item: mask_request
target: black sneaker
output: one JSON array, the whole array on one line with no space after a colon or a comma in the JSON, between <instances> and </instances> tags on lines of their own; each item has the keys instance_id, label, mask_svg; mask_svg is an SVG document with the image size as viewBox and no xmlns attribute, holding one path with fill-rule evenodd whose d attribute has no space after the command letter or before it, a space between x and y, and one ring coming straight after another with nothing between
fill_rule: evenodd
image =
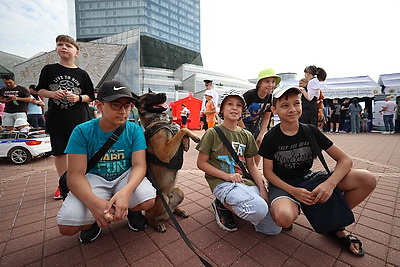
<instances>
[{"instance_id":1,"label":"black sneaker","mask_svg":"<svg viewBox=\"0 0 400 267\"><path fill-rule=\"evenodd\" d=\"M235 221L234 220L233 215L231 211L225 207L223 205L218 199L214 199L211 204L214 214L215 212L217 224L224 230L229 231L236 231L237 229L237 225Z\"/></svg>"},{"instance_id":2,"label":"black sneaker","mask_svg":"<svg viewBox=\"0 0 400 267\"><path fill-rule=\"evenodd\" d=\"M128 221L128 226L131 230L136 231L140 231L145 229L147 225L147 223L144 216L141 211L134 211L128 210L128 217L127 215Z\"/></svg>"},{"instance_id":3,"label":"black sneaker","mask_svg":"<svg viewBox=\"0 0 400 267\"><path fill-rule=\"evenodd\" d=\"M98 225L96 221L95 223L93 223L91 227L87 229L80 232L79 237L80 242L84 244L87 243L89 243L95 240L99 236L101 232L101 228Z\"/></svg>"},{"instance_id":4,"label":"black sneaker","mask_svg":"<svg viewBox=\"0 0 400 267\"><path fill-rule=\"evenodd\" d=\"M289 225L291 226L284 228L284 227L281 229L288 231L292 230L293 228L293 224Z\"/></svg>"}]
</instances>

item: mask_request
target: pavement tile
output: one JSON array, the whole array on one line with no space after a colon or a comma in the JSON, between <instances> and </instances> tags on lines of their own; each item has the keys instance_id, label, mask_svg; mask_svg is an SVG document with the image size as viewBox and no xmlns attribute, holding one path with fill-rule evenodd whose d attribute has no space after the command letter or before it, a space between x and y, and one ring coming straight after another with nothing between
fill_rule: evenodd
<instances>
[{"instance_id":1,"label":"pavement tile","mask_svg":"<svg viewBox=\"0 0 400 267\"><path fill-rule=\"evenodd\" d=\"M8 241L6 247L4 251L4 255L6 255L10 253L13 253L32 246L43 243L43 231L40 231L20 237L15 238Z\"/></svg>"},{"instance_id":2,"label":"pavement tile","mask_svg":"<svg viewBox=\"0 0 400 267\"><path fill-rule=\"evenodd\" d=\"M304 264L308 265L309 266L332 266L336 260L335 257L333 257L321 251L314 248L314 247L307 245L309 244L302 243L299 248L293 255L293 257Z\"/></svg>"},{"instance_id":3,"label":"pavement tile","mask_svg":"<svg viewBox=\"0 0 400 267\"><path fill-rule=\"evenodd\" d=\"M96 240L96 242L92 242L87 244L82 244L81 247L85 260L88 259L92 259L108 253L108 252L117 248L118 248L117 242L116 242L111 234L104 234L99 236Z\"/></svg>"},{"instance_id":4,"label":"pavement tile","mask_svg":"<svg viewBox=\"0 0 400 267\"><path fill-rule=\"evenodd\" d=\"M61 252L52 255L43 259L43 267L50 267L63 265L67 263L68 263L69 266L74 266L80 264L84 264L85 260L82 253L81 248L78 246L74 246L74 247L60 251Z\"/></svg>"},{"instance_id":5,"label":"pavement tile","mask_svg":"<svg viewBox=\"0 0 400 267\"><path fill-rule=\"evenodd\" d=\"M0 266L11 266L15 267L20 266L26 266L31 263L33 263L39 260L41 260L42 256L42 250L43 244L36 244L38 245L34 246L24 249L19 250L9 254L5 255L2 256L0 262Z\"/></svg>"},{"instance_id":6,"label":"pavement tile","mask_svg":"<svg viewBox=\"0 0 400 267\"><path fill-rule=\"evenodd\" d=\"M206 255L217 265L215 266L229 266L240 258L243 254L242 252L226 241L222 239L220 240L204 250Z\"/></svg>"},{"instance_id":7,"label":"pavement tile","mask_svg":"<svg viewBox=\"0 0 400 267\"><path fill-rule=\"evenodd\" d=\"M124 256L127 260L129 264L131 264L150 254L154 252L158 249L148 236L144 236L140 238L128 243L119 246Z\"/></svg>"},{"instance_id":8,"label":"pavement tile","mask_svg":"<svg viewBox=\"0 0 400 267\"><path fill-rule=\"evenodd\" d=\"M179 265L184 263L193 256L193 253L181 238L177 240L173 241L169 244L165 246L160 248L161 252L169 259L174 266Z\"/></svg>"}]
</instances>

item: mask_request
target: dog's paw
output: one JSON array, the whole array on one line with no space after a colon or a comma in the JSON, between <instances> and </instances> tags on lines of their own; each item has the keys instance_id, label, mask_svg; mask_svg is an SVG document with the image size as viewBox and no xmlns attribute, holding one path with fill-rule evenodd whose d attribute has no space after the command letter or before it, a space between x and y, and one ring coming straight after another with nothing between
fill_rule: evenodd
<instances>
[{"instance_id":1,"label":"dog's paw","mask_svg":"<svg viewBox=\"0 0 400 267\"><path fill-rule=\"evenodd\" d=\"M174 211L174 215L175 214L183 218L188 218L189 216L189 214L184 210L180 208L176 208Z\"/></svg>"},{"instance_id":2,"label":"dog's paw","mask_svg":"<svg viewBox=\"0 0 400 267\"><path fill-rule=\"evenodd\" d=\"M155 226L154 227L157 232L164 233L166 232L166 226L162 223L160 223Z\"/></svg>"},{"instance_id":3,"label":"dog's paw","mask_svg":"<svg viewBox=\"0 0 400 267\"><path fill-rule=\"evenodd\" d=\"M201 139L196 135L191 138L195 143L199 143Z\"/></svg>"}]
</instances>

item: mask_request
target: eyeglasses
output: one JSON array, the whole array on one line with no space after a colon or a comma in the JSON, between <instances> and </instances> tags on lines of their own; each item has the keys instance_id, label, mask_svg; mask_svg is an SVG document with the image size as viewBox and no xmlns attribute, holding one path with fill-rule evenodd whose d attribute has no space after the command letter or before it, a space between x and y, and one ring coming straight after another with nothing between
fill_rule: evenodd
<instances>
[{"instance_id":1,"label":"eyeglasses","mask_svg":"<svg viewBox=\"0 0 400 267\"><path fill-rule=\"evenodd\" d=\"M133 103L123 104L122 104L118 102L106 102L109 103L112 109L116 111L119 111L123 106L125 110L129 111L133 109L134 105Z\"/></svg>"}]
</instances>

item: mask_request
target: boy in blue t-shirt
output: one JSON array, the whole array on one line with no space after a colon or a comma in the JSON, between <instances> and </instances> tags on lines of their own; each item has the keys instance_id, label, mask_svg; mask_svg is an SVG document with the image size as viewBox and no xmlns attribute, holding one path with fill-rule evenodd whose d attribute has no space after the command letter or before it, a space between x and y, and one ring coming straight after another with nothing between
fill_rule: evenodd
<instances>
[{"instance_id":1,"label":"boy in blue t-shirt","mask_svg":"<svg viewBox=\"0 0 400 267\"><path fill-rule=\"evenodd\" d=\"M135 231L144 230L146 222L141 210L149 210L154 204L156 191L148 180L144 177L146 173L146 143L142 129L135 123L127 121L129 113L134 106L133 102L135 99L127 86L117 81L107 81L99 89L96 104L98 109L102 114L101 118L91 120L76 126L72 133L65 151L68 155L68 185L71 190L57 215L57 219L60 233L64 235L73 235L80 231L80 242L85 243L94 241L99 235L102 227L108 226L112 222L128 217L128 226ZM103 145L119 126L126 122L126 127L117 140L93 168L86 173L87 162Z\"/></svg>"}]
</instances>

